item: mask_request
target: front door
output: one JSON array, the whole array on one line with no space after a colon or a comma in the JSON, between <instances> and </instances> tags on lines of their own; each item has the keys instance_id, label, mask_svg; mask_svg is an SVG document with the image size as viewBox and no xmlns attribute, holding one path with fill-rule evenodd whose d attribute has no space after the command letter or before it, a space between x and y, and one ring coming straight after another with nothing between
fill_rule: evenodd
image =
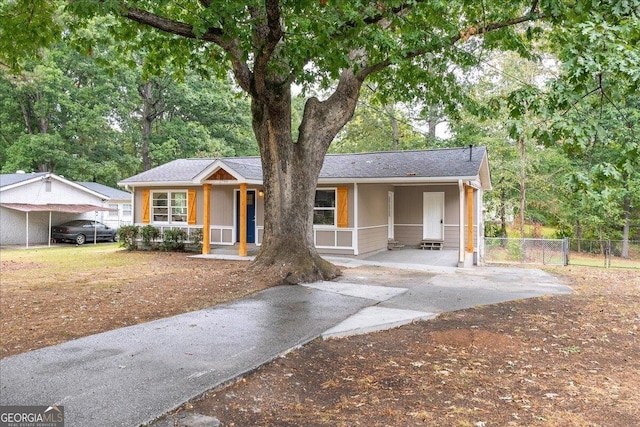
<instances>
[{"instance_id":1,"label":"front door","mask_svg":"<svg viewBox=\"0 0 640 427\"><path fill-rule=\"evenodd\" d=\"M423 192L423 240L444 240L444 192Z\"/></svg>"},{"instance_id":2,"label":"front door","mask_svg":"<svg viewBox=\"0 0 640 427\"><path fill-rule=\"evenodd\" d=\"M247 193L246 219L247 239L247 243L255 243L256 221L256 213L255 202L256 194L255 190L249 190ZM236 191L236 242L239 242L240 238L240 193Z\"/></svg>"}]
</instances>

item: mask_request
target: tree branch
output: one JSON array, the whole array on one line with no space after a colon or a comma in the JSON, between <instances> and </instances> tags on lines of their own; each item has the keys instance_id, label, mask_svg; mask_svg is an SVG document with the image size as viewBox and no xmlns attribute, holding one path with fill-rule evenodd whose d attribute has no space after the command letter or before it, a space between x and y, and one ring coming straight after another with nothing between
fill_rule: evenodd
<instances>
[{"instance_id":1,"label":"tree branch","mask_svg":"<svg viewBox=\"0 0 640 427\"><path fill-rule=\"evenodd\" d=\"M147 11L132 7L126 7L122 16L128 19L164 32L188 38L214 43L229 54L235 76L239 84L245 91L250 92L252 74L243 58L242 50L240 50L238 41L233 39L229 40L225 39L223 29L214 27L210 28L203 34L199 36L194 32L192 25L162 17ZM210 4L210 0L200 0L205 7Z\"/></svg>"},{"instance_id":2,"label":"tree branch","mask_svg":"<svg viewBox=\"0 0 640 427\"><path fill-rule=\"evenodd\" d=\"M280 21L281 13L278 0L265 0L266 19L265 26L258 30L260 34L256 34L257 38L261 38L260 44L256 49L256 60L254 69L254 73L261 74L265 69L283 35L283 33ZM254 19L260 18L256 16ZM253 14L257 14L257 11Z\"/></svg>"},{"instance_id":3,"label":"tree branch","mask_svg":"<svg viewBox=\"0 0 640 427\"><path fill-rule=\"evenodd\" d=\"M164 32L181 36L187 38L196 39L213 42L222 47L227 43L222 39L223 31L218 28L209 28L202 36L197 36L193 30L193 26L182 22L173 20L133 7L127 7L121 16L144 25L160 30Z\"/></svg>"},{"instance_id":4,"label":"tree branch","mask_svg":"<svg viewBox=\"0 0 640 427\"><path fill-rule=\"evenodd\" d=\"M527 14L513 19L500 22L491 23L484 25L467 27L451 38L450 44L453 45L460 41L466 41L471 37L485 34L494 31L527 22L541 20L550 17L545 14L535 14L527 13ZM392 60L388 59L364 68L357 74L363 79L371 74L379 71L393 64ZM430 51L426 49L420 49L404 54L403 60L409 60L426 54Z\"/></svg>"}]
</instances>

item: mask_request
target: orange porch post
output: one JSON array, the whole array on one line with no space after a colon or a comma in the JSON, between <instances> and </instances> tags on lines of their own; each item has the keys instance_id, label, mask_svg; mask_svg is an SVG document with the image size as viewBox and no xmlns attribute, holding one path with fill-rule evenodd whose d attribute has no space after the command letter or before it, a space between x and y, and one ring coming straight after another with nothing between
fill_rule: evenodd
<instances>
[{"instance_id":1,"label":"orange porch post","mask_svg":"<svg viewBox=\"0 0 640 427\"><path fill-rule=\"evenodd\" d=\"M202 250L202 254L210 254L210 198L211 184L204 184L203 187L204 191L203 204L203 217Z\"/></svg>"},{"instance_id":2,"label":"orange porch post","mask_svg":"<svg viewBox=\"0 0 640 427\"><path fill-rule=\"evenodd\" d=\"M247 256L247 183L240 183L240 212L239 219L240 223L239 250L239 256Z\"/></svg>"}]
</instances>

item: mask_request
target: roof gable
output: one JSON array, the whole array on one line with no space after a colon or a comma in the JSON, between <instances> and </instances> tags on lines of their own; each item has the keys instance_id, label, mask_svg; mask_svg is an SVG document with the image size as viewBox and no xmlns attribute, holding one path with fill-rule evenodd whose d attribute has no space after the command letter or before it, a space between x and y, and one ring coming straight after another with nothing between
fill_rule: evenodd
<instances>
[{"instance_id":1,"label":"roof gable","mask_svg":"<svg viewBox=\"0 0 640 427\"><path fill-rule=\"evenodd\" d=\"M23 185L48 175L48 172L40 172L38 173L24 173L4 174L0 174L0 191L18 186Z\"/></svg>"},{"instance_id":2,"label":"roof gable","mask_svg":"<svg viewBox=\"0 0 640 427\"><path fill-rule=\"evenodd\" d=\"M0 174L0 191L3 191L24 186L39 180L54 180L62 183L97 197L109 199L131 199L130 193L101 184L92 182L76 182L68 180L61 176L48 172L40 172L38 173L27 173L5 174Z\"/></svg>"}]
</instances>

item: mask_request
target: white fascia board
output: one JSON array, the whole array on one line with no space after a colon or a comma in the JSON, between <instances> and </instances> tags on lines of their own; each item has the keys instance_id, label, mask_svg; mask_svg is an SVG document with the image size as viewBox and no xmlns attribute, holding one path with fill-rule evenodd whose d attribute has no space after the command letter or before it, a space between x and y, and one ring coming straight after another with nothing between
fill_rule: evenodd
<instances>
[{"instance_id":1,"label":"white fascia board","mask_svg":"<svg viewBox=\"0 0 640 427\"><path fill-rule=\"evenodd\" d=\"M321 178L318 180L318 184L350 184L354 183L363 184L373 183L382 184L411 185L434 184L442 183L443 184L449 184L447 183L457 184L458 180L467 181L473 181L478 179L478 176L469 176L465 177L408 177L378 178L361 178L347 179L325 178Z\"/></svg>"},{"instance_id":2,"label":"white fascia board","mask_svg":"<svg viewBox=\"0 0 640 427\"><path fill-rule=\"evenodd\" d=\"M209 183L215 185L237 185L241 183L246 183L250 185L263 185L263 180L246 180L242 179L240 180L212 181L204 181L200 182L190 181L167 181L137 182L117 182L118 186L133 189L137 187L153 187L157 188L162 187L162 188L189 187L199 186L205 183Z\"/></svg>"},{"instance_id":3,"label":"white fascia board","mask_svg":"<svg viewBox=\"0 0 640 427\"><path fill-rule=\"evenodd\" d=\"M62 183L70 186L78 190L82 191L99 198L103 200L108 200L110 199L107 195L97 192L86 187L82 185L66 179L60 176L59 176L52 173L46 176L48 177Z\"/></svg>"},{"instance_id":4,"label":"white fascia board","mask_svg":"<svg viewBox=\"0 0 640 427\"><path fill-rule=\"evenodd\" d=\"M27 185L40 180L44 177L46 177L46 175L39 175L41 176L34 177L30 179L25 180L9 185L4 186L0 188L0 191L5 191L20 187L20 186Z\"/></svg>"},{"instance_id":5,"label":"white fascia board","mask_svg":"<svg viewBox=\"0 0 640 427\"><path fill-rule=\"evenodd\" d=\"M194 183L190 181L157 181L147 182L142 181L138 182L118 182L118 186L127 188L146 187L183 187L188 186L193 187Z\"/></svg>"}]
</instances>

